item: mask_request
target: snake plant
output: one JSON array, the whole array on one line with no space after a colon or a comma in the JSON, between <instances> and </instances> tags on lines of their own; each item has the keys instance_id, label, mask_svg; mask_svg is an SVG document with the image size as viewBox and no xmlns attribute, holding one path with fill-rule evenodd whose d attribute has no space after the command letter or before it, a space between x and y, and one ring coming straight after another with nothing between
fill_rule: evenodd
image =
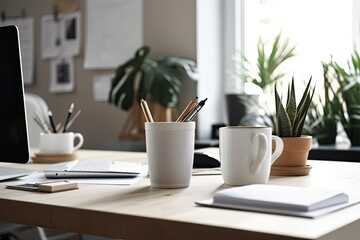
<instances>
[{"instance_id":1,"label":"snake plant","mask_svg":"<svg viewBox=\"0 0 360 240\"><path fill-rule=\"evenodd\" d=\"M150 51L149 46L144 46L137 50L134 57L117 68L114 77L112 81L108 99L108 102L124 110L129 110L133 105L135 100L139 103L141 99L147 99L149 96L154 101L165 107L175 107L178 105L179 97L181 90L181 81L176 74L176 70L183 69L189 78L193 80L197 80L197 70L194 61L185 58L177 57L171 57L163 58L157 61L153 61L147 57Z\"/></svg>"},{"instance_id":2,"label":"snake plant","mask_svg":"<svg viewBox=\"0 0 360 240\"><path fill-rule=\"evenodd\" d=\"M291 83L288 88L287 98L286 101L286 105L284 106L275 85L275 104L276 108L275 119L275 133L280 137L301 137L308 111L311 104L315 89L311 87L311 83L312 77L309 81L302 96L300 103L297 105L295 94L295 89L294 78L293 76Z\"/></svg>"}]
</instances>

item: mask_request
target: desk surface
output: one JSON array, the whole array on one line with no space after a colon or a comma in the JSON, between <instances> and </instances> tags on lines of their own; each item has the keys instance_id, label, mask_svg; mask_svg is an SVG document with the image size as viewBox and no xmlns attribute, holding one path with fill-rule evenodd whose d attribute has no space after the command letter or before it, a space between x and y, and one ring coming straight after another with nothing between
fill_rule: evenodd
<instances>
[{"instance_id":1,"label":"desk surface","mask_svg":"<svg viewBox=\"0 0 360 240\"><path fill-rule=\"evenodd\" d=\"M215 191L229 187L224 185L221 175L192 176L190 187L181 189L159 189L151 188L146 178L130 186L81 184L79 190L54 193L42 193L5 189L5 183L0 183L0 220L40 226L75 232L92 234L125 239L342 239L358 239L360 231L360 204L327 215L316 219L308 219L286 216L231 210L202 207L195 205L194 201L210 198ZM310 175L299 177L271 177L268 184L275 184L339 189L347 192L352 197L360 197L360 164L345 162L309 161L313 168ZM146 162L146 153L82 150L78 152L79 159L90 158L139 161ZM24 165L3 164L0 166L26 167L30 169L43 170L45 164L30 164ZM208 149L212 151L218 149Z\"/></svg>"}]
</instances>

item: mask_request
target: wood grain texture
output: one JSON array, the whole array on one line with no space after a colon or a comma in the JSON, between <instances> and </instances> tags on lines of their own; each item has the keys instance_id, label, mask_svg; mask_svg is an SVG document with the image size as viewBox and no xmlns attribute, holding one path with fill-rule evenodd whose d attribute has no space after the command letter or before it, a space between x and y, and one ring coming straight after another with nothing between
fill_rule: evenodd
<instances>
[{"instance_id":1,"label":"wood grain texture","mask_svg":"<svg viewBox=\"0 0 360 240\"><path fill-rule=\"evenodd\" d=\"M201 207L196 205L194 201L210 198L214 192L229 187L223 184L222 175L192 176L190 187L178 189L158 189L150 187L150 181L146 178L130 186L79 184L79 189L75 191L61 192L49 194L5 189L5 183L0 184L0 220L3 220L52 228L81 233L85 233L125 239L331 239L339 234L345 234L346 239L357 239L360 232L360 204L327 215L316 219L307 219L261 213ZM270 184L339 189L346 192L352 197L360 198L360 164L344 162L308 161L312 168L310 175L298 177L292 177L270 176ZM84 150L79 150L78 155L80 159L109 159L121 161L137 161L146 163L146 153ZM2 164L7 166L18 167L26 167L42 171L46 164L39 164L31 163L26 165Z\"/></svg>"}]
</instances>

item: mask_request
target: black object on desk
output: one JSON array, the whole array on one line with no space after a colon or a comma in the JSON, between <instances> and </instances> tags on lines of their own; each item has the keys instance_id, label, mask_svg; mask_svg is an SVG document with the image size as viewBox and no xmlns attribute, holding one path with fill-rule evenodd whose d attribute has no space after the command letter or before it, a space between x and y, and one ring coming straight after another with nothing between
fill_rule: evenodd
<instances>
[{"instance_id":1,"label":"black object on desk","mask_svg":"<svg viewBox=\"0 0 360 240\"><path fill-rule=\"evenodd\" d=\"M217 139L200 139L195 141L195 149L198 149L212 147L219 147L219 140Z\"/></svg>"},{"instance_id":2,"label":"black object on desk","mask_svg":"<svg viewBox=\"0 0 360 240\"><path fill-rule=\"evenodd\" d=\"M199 152L195 152L194 155L193 168L215 168L220 167L220 163L219 159L216 158L209 155L205 153Z\"/></svg>"},{"instance_id":3,"label":"black object on desk","mask_svg":"<svg viewBox=\"0 0 360 240\"><path fill-rule=\"evenodd\" d=\"M356 162L360 162L360 147L358 146L351 146L345 147L334 145L319 145L321 146L313 147L309 153L309 155L308 159L318 160L337 161Z\"/></svg>"}]
</instances>

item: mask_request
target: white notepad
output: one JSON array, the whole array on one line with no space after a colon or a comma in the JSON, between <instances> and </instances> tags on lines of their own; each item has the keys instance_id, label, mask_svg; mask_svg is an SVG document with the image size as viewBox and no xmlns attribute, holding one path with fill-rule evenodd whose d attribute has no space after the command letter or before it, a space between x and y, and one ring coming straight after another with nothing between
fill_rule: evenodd
<instances>
[{"instance_id":1,"label":"white notepad","mask_svg":"<svg viewBox=\"0 0 360 240\"><path fill-rule=\"evenodd\" d=\"M195 202L200 205L202 205L252 211L273 213L312 218L340 209L358 202L358 201L349 200L349 196L343 192L334 190L287 186L258 184L236 187L219 191L215 193L213 199Z\"/></svg>"}]
</instances>

